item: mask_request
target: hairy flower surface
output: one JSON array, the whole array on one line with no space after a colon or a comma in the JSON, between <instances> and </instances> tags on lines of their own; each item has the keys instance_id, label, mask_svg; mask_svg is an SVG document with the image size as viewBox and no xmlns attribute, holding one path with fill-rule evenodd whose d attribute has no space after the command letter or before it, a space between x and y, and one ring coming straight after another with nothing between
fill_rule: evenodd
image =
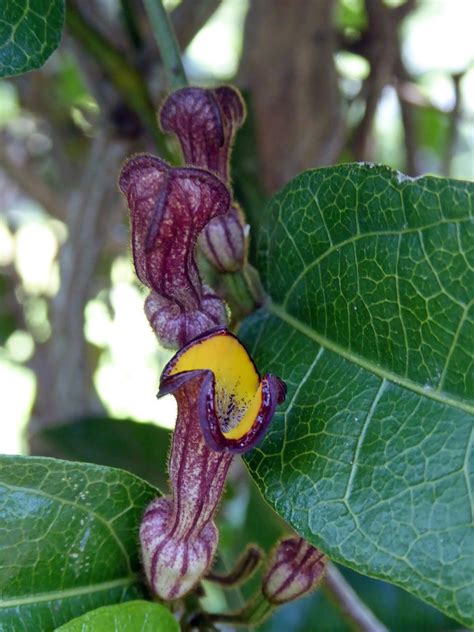
<instances>
[{"instance_id":1,"label":"hairy flower surface","mask_svg":"<svg viewBox=\"0 0 474 632\"><path fill-rule=\"evenodd\" d=\"M324 554L301 537L295 536L282 540L277 546L270 560L263 579L262 590L267 600L273 604L278 605L294 600L309 592L315 588L323 577L326 563L326 558Z\"/></svg>"},{"instance_id":2,"label":"hairy flower surface","mask_svg":"<svg viewBox=\"0 0 474 632\"><path fill-rule=\"evenodd\" d=\"M271 375L260 377L250 357L238 339L224 328L218 328L195 339L178 352L165 369L161 379L159 396L173 392L178 402L178 415L169 464L172 496L154 500L146 511L140 530L144 566L152 592L164 599L177 599L191 590L206 573L213 559L218 539L218 534L213 518L222 493L227 472L234 453L241 453L253 447L262 437L278 404L284 400L286 388L279 378Z\"/></svg>"},{"instance_id":3,"label":"hairy flower surface","mask_svg":"<svg viewBox=\"0 0 474 632\"><path fill-rule=\"evenodd\" d=\"M211 219L226 214L230 207L231 198L227 186L211 173L197 168L174 168L152 155L138 155L130 159L123 167L119 181L120 190L126 195L131 215L132 248L135 267L139 279L152 290L146 302L145 309L148 319L161 342L166 346L181 346L192 338L217 325L225 324L227 319L224 305L221 299L202 283L196 263L194 251L198 236Z\"/></svg>"},{"instance_id":4,"label":"hairy flower surface","mask_svg":"<svg viewBox=\"0 0 474 632\"><path fill-rule=\"evenodd\" d=\"M245 119L245 107L238 91L230 87L225 86L214 89L208 89L192 87L184 88L173 93L165 100L160 113L161 126L164 131L175 134L179 139L186 164L207 169L215 173L226 183L230 183L229 164L231 149L235 134ZM226 214L214 219L207 225L199 239L199 243L205 255L218 270L225 271L235 271L242 267L245 257L245 225L243 214L235 203Z\"/></svg>"}]
</instances>

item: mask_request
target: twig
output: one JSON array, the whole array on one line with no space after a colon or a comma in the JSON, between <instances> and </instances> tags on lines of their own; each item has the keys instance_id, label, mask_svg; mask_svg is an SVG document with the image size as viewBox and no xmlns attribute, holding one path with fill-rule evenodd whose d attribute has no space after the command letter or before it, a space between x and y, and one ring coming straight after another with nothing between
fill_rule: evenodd
<instances>
[{"instance_id":1,"label":"twig","mask_svg":"<svg viewBox=\"0 0 474 632\"><path fill-rule=\"evenodd\" d=\"M402 85L410 81L409 75L400 56L396 65L397 78L395 87L400 108L402 123L404 132L405 150L405 171L408 175L413 176L419 175L417 165L417 159L418 147L416 131L414 119L414 106L408 100L404 98Z\"/></svg>"},{"instance_id":2,"label":"twig","mask_svg":"<svg viewBox=\"0 0 474 632\"><path fill-rule=\"evenodd\" d=\"M454 86L454 104L450 114L450 122L444 155L442 165L442 173L446 176L450 176L453 156L456 145L458 134L458 128L461 111L461 88L460 84L464 73L452 74L452 79Z\"/></svg>"},{"instance_id":3,"label":"twig","mask_svg":"<svg viewBox=\"0 0 474 632\"><path fill-rule=\"evenodd\" d=\"M365 160L369 158L369 150L373 125L379 101L385 86L392 82L396 63L400 56L399 49L398 27L400 23L416 5L415 0L409 0L403 5L392 10L380 0L365 0L369 23L368 31L364 35L359 45L360 51L370 61L371 71L364 85L367 95L364 115L355 133L351 144L355 160Z\"/></svg>"},{"instance_id":4,"label":"twig","mask_svg":"<svg viewBox=\"0 0 474 632\"><path fill-rule=\"evenodd\" d=\"M368 607L363 603L355 592L336 567L332 563L328 563L326 574L322 584L322 588L335 604L355 632L388 632L388 629L379 621Z\"/></svg>"},{"instance_id":5,"label":"twig","mask_svg":"<svg viewBox=\"0 0 474 632\"><path fill-rule=\"evenodd\" d=\"M242 555L236 563L233 569L225 573L218 573L214 571L209 571L205 577L208 581L212 581L227 587L236 585L249 578L257 568L261 561L263 556L261 551L256 545L249 545Z\"/></svg>"},{"instance_id":6,"label":"twig","mask_svg":"<svg viewBox=\"0 0 474 632\"><path fill-rule=\"evenodd\" d=\"M404 134L405 154L405 172L412 177L419 175L417 165L417 148L416 131L413 118L413 109L411 105L400 96L400 94L397 89L397 95L399 103Z\"/></svg>"},{"instance_id":7,"label":"twig","mask_svg":"<svg viewBox=\"0 0 474 632\"><path fill-rule=\"evenodd\" d=\"M140 50L143 43L139 27L135 15L134 8L130 0L120 0L121 10L124 25L128 34L130 40L135 50Z\"/></svg>"},{"instance_id":8,"label":"twig","mask_svg":"<svg viewBox=\"0 0 474 632\"><path fill-rule=\"evenodd\" d=\"M168 83L171 90L175 90L187 86L188 84L179 49L176 38L167 13L164 8L161 0L144 0L144 5L153 29L153 33L159 48L167 78Z\"/></svg>"}]
</instances>

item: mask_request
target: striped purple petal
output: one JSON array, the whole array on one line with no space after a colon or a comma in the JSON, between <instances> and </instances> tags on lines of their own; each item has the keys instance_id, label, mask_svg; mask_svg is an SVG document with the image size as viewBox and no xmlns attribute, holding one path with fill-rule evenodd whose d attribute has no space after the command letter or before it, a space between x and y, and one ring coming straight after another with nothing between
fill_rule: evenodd
<instances>
[{"instance_id":1,"label":"striped purple petal","mask_svg":"<svg viewBox=\"0 0 474 632\"><path fill-rule=\"evenodd\" d=\"M152 155L138 155L130 159L123 167L119 182L120 188L127 198L131 216L132 248L135 267L139 279L152 290L147 302L146 311L150 322L164 346L181 346L195 336L212 327L226 322L226 315L223 303L210 289L203 285L196 264L194 252L198 235L211 220L228 212L230 207L230 193L225 184L209 172L194 168L174 168Z\"/></svg>"}]
</instances>

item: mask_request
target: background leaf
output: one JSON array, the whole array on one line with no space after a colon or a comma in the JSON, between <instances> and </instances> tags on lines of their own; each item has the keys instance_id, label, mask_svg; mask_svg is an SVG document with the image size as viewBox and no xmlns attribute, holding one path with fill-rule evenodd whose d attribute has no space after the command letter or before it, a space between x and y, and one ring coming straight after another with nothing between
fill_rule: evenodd
<instances>
[{"instance_id":1,"label":"background leaf","mask_svg":"<svg viewBox=\"0 0 474 632\"><path fill-rule=\"evenodd\" d=\"M266 307L247 319L240 333L260 367L281 376L288 384L288 396L263 443L246 458L257 483L273 507L301 533L335 559L363 573L398 584L468 625L474 621L473 600L472 464L469 458L474 416L474 388L472 342L474 334L473 275L474 254L473 187L467 183L428 177L413 181L384 167L346 165L306 172L291 182L267 207L258 248L259 268L271 299Z\"/></svg>"},{"instance_id":2,"label":"background leaf","mask_svg":"<svg viewBox=\"0 0 474 632\"><path fill-rule=\"evenodd\" d=\"M10 76L24 73L42 66L54 50L58 47L64 22L64 0L37 0L33 2L26 0L3 0L1 7L0 26L0 76Z\"/></svg>"},{"instance_id":3,"label":"background leaf","mask_svg":"<svg viewBox=\"0 0 474 632\"><path fill-rule=\"evenodd\" d=\"M168 488L168 475L166 470L170 438L170 431L150 423L141 423L130 420L93 417L80 420L44 430L34 437L35 450L37 454L75 461L87 462L121 468L130 472L146 480L162 490Z\"/></svg>"},{"instance_id":4,"label":"background leaf","mask_svg":"<svg viewBox=\"0 0 474 632\"><path fill-rule=\"evenodd\" d=\"M80 617L69 622L57 629L57 632L114 632L118 630L129 632L179 632L179 625L169 610L160 604L143 601L134 601L128 603L104 607L91 611Z\"/></svg>"},{"instance_id":5,"label":"background leaf","mask_svg":"<svg viewBox=\"0 0 474 632\"><path fill-rule=\"evenodd\" d=\"M5 632L20 630L39 630L47 632L67 621L97 607L138 598L144 595L139 569L137 532L142 513L157 491L145 482L125 472L115 469L43 458L0 456L0 506L2 541L0 552L0 631Z\"/></svg>"}]
</instances>

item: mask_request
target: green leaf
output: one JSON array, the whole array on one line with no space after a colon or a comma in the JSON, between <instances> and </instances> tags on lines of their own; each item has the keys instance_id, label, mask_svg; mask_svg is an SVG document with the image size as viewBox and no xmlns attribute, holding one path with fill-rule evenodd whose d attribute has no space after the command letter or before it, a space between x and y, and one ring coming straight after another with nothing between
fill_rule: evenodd
<instances>
[{"instance_id":1,"label":"green leaf","mask_svg":"<svg viewBox=\"0 0 474 632\"><path fill-rule=\"evenodd\" d=\"M430 177L412 180L387 168L354 164L309 171L299 176L273 198L266 210L258 250L258 264L270 298L267 305L245 321L240 333L259 367L283 377L288 386L288 396L263 443L246 458L251 472L270 504L304 536L336 560L367 575L392 581L468 625L474 622L472 573L474 558L471 443L474 417L474 378L473 374L474 304L472 299L474 257L473 184Z\"/></svg>"},{"instance_id":2,"label":"green leaf","mask_svg":"<svg viewBox=\"0 0 474 632\"><path fill-rule=\"evenodd\" d=\"M0 76L11 76L24 73L42 66L59 44L64 22L64 0L12 0L2 0L0 19Z\"/></svg>"},{"instance_id":3,"label":"green leaf","mask_svg":"<svg viewBox=\"0 0 474 632\"><path fill-rule=\"evenodd\" d=\"M179 632L179 625L169 610L160 604L143 601L133 601L118 605L101 607L73 620L58 628L56 632L114 632L118 630L126 632Z\"/></svg>"},{"instance_id":4,"label":"green leaf","mask_svg":"<svg viewBox=\"0 0 474 632\"><path fill-rule=\"evenodd\" d=\"M67 621L97 607L143 597L145 590L141 582L137 532L142 513L157 491L145 482L125 472L115 469L43 458L0 456L0 631L7 632L22 630L50 631Z\"/></svg>"},{"instance_id":5,"label":"green leaf","mask_svg":"<svg viewBox=\"0 0 474 632\"><path fill-rule=\"evenodd\" d=\"M168 487L168 475L166 469L170 438L170 432L153 424L106 418L88 418L45 430L34 436L35 454L122 468L146 480L162 490Z\"/></svg>"}]
</instances>

